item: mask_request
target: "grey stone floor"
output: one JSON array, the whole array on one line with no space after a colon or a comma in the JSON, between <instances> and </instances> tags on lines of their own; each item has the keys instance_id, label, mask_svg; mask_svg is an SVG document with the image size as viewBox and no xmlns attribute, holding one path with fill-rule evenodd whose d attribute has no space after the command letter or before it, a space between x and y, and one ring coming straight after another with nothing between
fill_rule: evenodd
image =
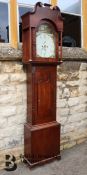
<instances>
[{"instance_id":1,"label":"grey stone floor","mask_svg":"<svg viewBox=\"0 0 87 175\"><path fill-rule=\"evenodd\" d=\"M36 167L30 170L27 165L26 165L22 163L18 165L17 170L16 170L12 172L8 172L4 170L2 171L0 171L0 175L87 175L87 140L85 143L78 145L70 149L62 151L61 154L62 157L60 161L56 160L48 164L38 167Z\"/></svg>"}]
</instances>

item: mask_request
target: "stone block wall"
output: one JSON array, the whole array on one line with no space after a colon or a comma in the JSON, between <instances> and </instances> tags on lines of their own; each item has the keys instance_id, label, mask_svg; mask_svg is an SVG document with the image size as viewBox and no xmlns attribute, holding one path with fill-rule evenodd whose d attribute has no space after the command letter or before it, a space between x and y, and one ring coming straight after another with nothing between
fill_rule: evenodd
<instances>
[{"instance_id":1,"label":"stone block wall","mask_svg":"<svg viewBox=\"0 0 87 175\"><path fill-rule=\"evenodd\" d=\"M68 61L67 61L62 64L62 65L58 67L57 74L58 81L57 82L57 121L60 120L61 126L61 149L65 149L71 147L84 141L87 140L87 64L86 62Z\"/></svg>"},{"instance_id":2,"label":"stone block wall","mask_svg":"<svg viewBox=\"0 0 87 175\"><path fill-rule=\"evenodd\" d=\"M14 155L19 159L20 154L23 154L24 130L24 124L26 121L26 103L27 98L26 91L26 74L23 69L23 65L22 65L21 61L0 61L0 162L5 162L5 155L8 154L12 154Z\"/></svg>"},{"instance_id":3,"label":"stone block wall","mask_svg":"<svg viewBox=\"0 0 87 175\"><path fill-rule=\"evenodd\" d=\"M1 48L0 53L0 168L5 167L5 154L13 154L19 162L20 160L20 155L24 153L24 124L26 121L27 96L26 91L26 73L23 67L22 60L21 62L22 57L22 53L20 49L19 50L15 50L9 47ZM61 124L61 150L68 148L87 140L87 61L86 63L87 53L82 52L79 48L79 56L78 54L78 50L77 48L76 55L70 54L74 51L66 48L65 48L63 52L64 56L64 61L57 69L57 119Z\"/></svg>"}]
</instances>

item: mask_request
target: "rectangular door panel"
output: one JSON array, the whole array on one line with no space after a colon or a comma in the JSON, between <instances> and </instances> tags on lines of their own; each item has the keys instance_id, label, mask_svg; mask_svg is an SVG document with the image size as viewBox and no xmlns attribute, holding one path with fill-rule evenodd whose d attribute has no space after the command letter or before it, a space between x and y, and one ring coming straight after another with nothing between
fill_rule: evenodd
<instances>
[{"instance_id":1,"label":"rectangular door panel","mask_svg":"<svg viewBox=\"0 0 87 175\"><path fill-rule=\"evenodd\" d=\"M36 77L35 88L36 96L35 94L36 104L36 108L35 123L42 123L54 121L56 118L56 78L55 74L56 68L54 67L44 67L44 70L42 65L42 68L41 66L37 69L36 70Z\"/></svg>"}]
</instances>

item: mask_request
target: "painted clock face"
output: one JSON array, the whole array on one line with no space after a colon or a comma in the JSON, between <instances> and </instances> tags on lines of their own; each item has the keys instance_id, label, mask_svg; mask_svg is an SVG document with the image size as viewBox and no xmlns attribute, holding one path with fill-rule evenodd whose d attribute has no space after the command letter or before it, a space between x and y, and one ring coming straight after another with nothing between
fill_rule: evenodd
<instances>
[{"instance_id":1,"label":"painted clock face","mask_svg":"<svg viewBox=\"0 0 87 175\"><path fill-rule=\"evenodd\" d=\"M55 58L55 49L56 51L55 46L55 36L54 32L55 33L53 29L55 28L51 28L48 24L43 24L41 25L40 25L38 30L36 34L36 57L49 58Z\"/></svg>"}]
</instances>

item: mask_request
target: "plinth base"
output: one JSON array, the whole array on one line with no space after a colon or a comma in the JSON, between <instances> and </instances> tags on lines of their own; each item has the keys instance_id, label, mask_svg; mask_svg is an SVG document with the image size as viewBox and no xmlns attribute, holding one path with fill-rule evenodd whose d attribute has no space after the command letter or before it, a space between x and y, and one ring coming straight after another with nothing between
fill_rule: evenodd
<instances>
[{"instance_id":1,"label":"plinth base","mask_svg":"<svg viewBox=\"0 0 87 175\"><path fill-rule=\"evenodd\" d=\"M25 133L24 142L25 142L24 147L24 155L25 159L30 167L32 167L39 164L44 164L42 163L48 162L54 159L55 158L60 159L61 155L60 157L60 124L56 122L49 122L49 123L37 125L32 126L28 124L25 125L25 130L24 135Z\"/></svg>"},{"instance_id":2,"label":"plinth base","mask_svg":"<svg viewBox=\"0 0 87 175\"><path fill-rule=\"evenodd\" d=\"M26 162L28 164L29 168L32 168L36 166L42 165L46 163L48 163L52 161L58 159L56 160L61 160L61 155L60 155L46 159L33 163L31 163L28 159L24 157L24 162Z\"/></svg>"}]
</instances>

